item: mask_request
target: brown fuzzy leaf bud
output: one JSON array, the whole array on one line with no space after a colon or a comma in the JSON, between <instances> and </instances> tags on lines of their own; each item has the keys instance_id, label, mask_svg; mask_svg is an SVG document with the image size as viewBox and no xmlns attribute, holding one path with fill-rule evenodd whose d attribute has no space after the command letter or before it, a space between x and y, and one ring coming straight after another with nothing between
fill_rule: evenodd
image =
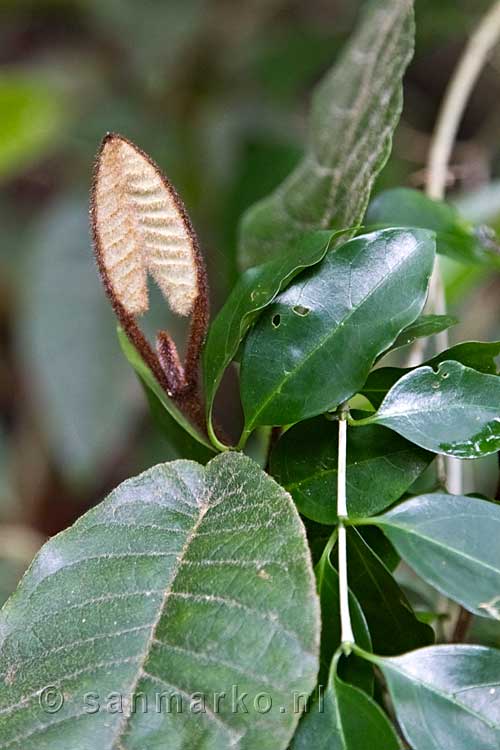
<instances>
[{"instance_id":1,"label":"brown fuzzy leaf bud","mask_svg":"<svg viewBox=\"0 0 500 750\"><path fill-rule=\"evenodd\" d=\"M147 278L149 272L160 288L174 313L183 316L190 315L199 294L199 252L195 235L182 203L175 190L153 161L136 146L119 135L109 134L103 141L96 168L93 192L92 209L93 228L99 264L110 295L132 316L140 315L149 309Z\"/></svg>"}]
</instances>

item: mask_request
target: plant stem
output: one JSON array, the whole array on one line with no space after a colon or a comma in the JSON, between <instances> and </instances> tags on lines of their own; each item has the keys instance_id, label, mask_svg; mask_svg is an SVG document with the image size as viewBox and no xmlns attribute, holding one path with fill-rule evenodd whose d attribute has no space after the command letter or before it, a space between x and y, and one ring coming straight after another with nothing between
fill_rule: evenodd
<instances>
[{"instance_id":1,"label":"plant stem","mask_svg":"<svg viewBox=\"0 0 500 750\"><path fill-rule=\"evenodd\" d=\"M482 20L469 40L446 90L432 139L429 154L426 184L426 192L429 197L441 200L445 194L449 161L460 123L472 90L489 56L500 36L500 0L497 0ZM445 460L438 456L438 473L445 481L448 491L460 495L463 491L463 467L460 460L449 457ZM446 302L439 260L437 257L429 289L428 307L429 313L446 314ZM420 364L423 352L423 342L417 342L410 352L408 363L410 367ZM449 339L447 330L436 335L436 346L438 352L449 347Z\"/></svg>"},{"instance_id":2,"label":"plant stem","mask_svg":"<svg viewBox=\"0 0 500 750\"><path fill-rule=\"evenodd\" d=\"M347 550L346 529L343 521L348 516L346 496L346 466L347 422L347 404L342 404L339 408L338 463L337 494L338 536L338 556L339 590L341 629L341 644L345 653L350 653L354 640L349 608L349 597L347 567Z\"/></svg>"},{"instance_id":3,"label":"plant stem","mask_svg":"<svg viewBox=\"0 0 500 750\"><path fill-rule=\"evenodd\" d=\"M431 143L429 154L426 184L426 192L429 197L440 200L444 198L446 186L449 161L460 123L473 88L484 66L500 35L500 0L497 0L482 20L468 42L447 88L440 110ZM437 258L429 292L429 311L439 314L446 314L446 303L439 262ZM438 350L446 349L449 345L448 331L443 331L436 336Z\"/></svg>"},{"instance_id":4,"label":"plant stem","mask_svg":"<svg viewBox=\"0 0 500 750\"><path fill-rule=\"evenodd\" d=\"M442 199L445 193L449 159L462 117L472 90L488 58L500 36L500 0L496 0L469 40L447 88L436 125L430 148L426 184L426 191L430 198ZM463 463L458 459L438 456L438 473L450 493L463 494ZM429 311L441 314L446 313L446 303L439 262L437 258L430 286L428 305ZM470 615L460 608L452 641L462 640L470 623ZM443 331L436 339L438 350L448 348L449 344L447 331Z\"/></svg>"},{"instance_id":5,"label":"plant stem","mask_svg":"<svg viewBox=\"0 0 500 750\"><path fill-rule=\"evenodd\" d=\"M426 188L427 194L433 198L442 199L444 195L449 161L453 146L464 111L472 90L482 70L500 35L500 0L496 1L482 20L470 38L448 86L439 114L430 149Z\"/></svg>"}]
</instances>

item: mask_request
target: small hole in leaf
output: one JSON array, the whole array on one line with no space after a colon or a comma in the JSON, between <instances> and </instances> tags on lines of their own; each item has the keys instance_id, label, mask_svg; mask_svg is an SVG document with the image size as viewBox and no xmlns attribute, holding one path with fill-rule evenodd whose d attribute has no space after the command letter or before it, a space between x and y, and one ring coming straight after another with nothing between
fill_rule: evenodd
<instances>
[{"instance_id":1,"label":"small hole in leaf","mask_svg":"<svg viewBox=\"0 0 500 750\"><path fill-rule=\"evenodd\" d=\"M298 315L302 317L306 316L310 313L310 309L304 306L300 305L297 305L293 307L293 312Z\"/></svg>"},{"instance_id":2,"label":"small hole in leaf","mask_svg":"<svg viewBox=\"0 0 500 750\"><path fill-rule=\"evenodd\" d=\"M442 371L441 375L443 379L447 379L449 376L449 372L445 372L447 371L443 372Z\"/></svg>"},{"instance_id":3,"label":"small hole in leaf","mask_svg":"<svg viewBox=\"0 0 500 750\"><path fill-rule=\"evenodd\" d=\"M279 314L275 314L272 319L272 324L274 328L278 328L280 325L281 321L281 317Z\"/></svg>"}]
</instances>

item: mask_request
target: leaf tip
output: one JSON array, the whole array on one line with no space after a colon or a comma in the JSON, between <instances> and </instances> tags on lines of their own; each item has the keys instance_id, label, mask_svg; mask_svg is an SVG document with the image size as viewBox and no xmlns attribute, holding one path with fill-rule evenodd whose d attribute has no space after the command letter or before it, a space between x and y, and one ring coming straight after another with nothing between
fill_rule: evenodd
<instances>
[{"instance_id":1,"label":"leaf tip","mask_svg":"<svg viewBox=\"0 0 500 750\"><path fill-rule=\"evenodd\" d=\"M183 204L172 185L148 155L125 137L109 131L104 137L97 158L92 189L91 206L91 220L96 256L105 287L114 304L119 303L128 314L136 316L145 313L149 307L147 279L149 273L160 288L173 312L181 316L190 316L198 296L203 292L204 268L195 233Z\"/></svg>"}]
</instances>

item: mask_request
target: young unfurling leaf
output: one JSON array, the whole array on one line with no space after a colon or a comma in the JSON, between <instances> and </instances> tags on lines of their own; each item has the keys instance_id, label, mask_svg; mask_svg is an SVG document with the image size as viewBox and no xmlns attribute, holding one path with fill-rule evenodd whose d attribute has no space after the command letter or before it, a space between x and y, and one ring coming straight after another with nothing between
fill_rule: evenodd
<instances>
[{"instance_id":1,"label":"young unfurling leaf","mask_svg":"<svg viewBox=\"0 0 500 750\"><path fill-rule=\"evenodd\" d=\"M92 194L91 213L95 249L99 268L106 291L122 326L165 391L179 402L180 408L204 430L203 410L198 395L198 362L208 323L208 294L205 270L195 233L183 204L173 187L154 162L140 149L122 136L110 133L104 139L97 161ZM185 363L181 363L175 344L166 331L158 331L156 353L137 326L136 318L149 310L148 273L155 280L173 312L181 316L192 316Z\"/></svg>"},{"instance_id":2,"label":"young unfurling leaf","mask_svg":"<svg viewBox=\"0 0 500 750\"><path fill-rule=\"evenodd\" d=\"M186 212L173 187L147 155L127 140L115 134L108 134L103 142L98 162L94 188L93 219L96 248L101 269L110 288L110 293L131 315L140 315L148 310L147 276L149 272L161 289L173 312L183 316L189 315L200 292L199 275L199 252L196 237Z\"/></svg>"}]
</instances>

